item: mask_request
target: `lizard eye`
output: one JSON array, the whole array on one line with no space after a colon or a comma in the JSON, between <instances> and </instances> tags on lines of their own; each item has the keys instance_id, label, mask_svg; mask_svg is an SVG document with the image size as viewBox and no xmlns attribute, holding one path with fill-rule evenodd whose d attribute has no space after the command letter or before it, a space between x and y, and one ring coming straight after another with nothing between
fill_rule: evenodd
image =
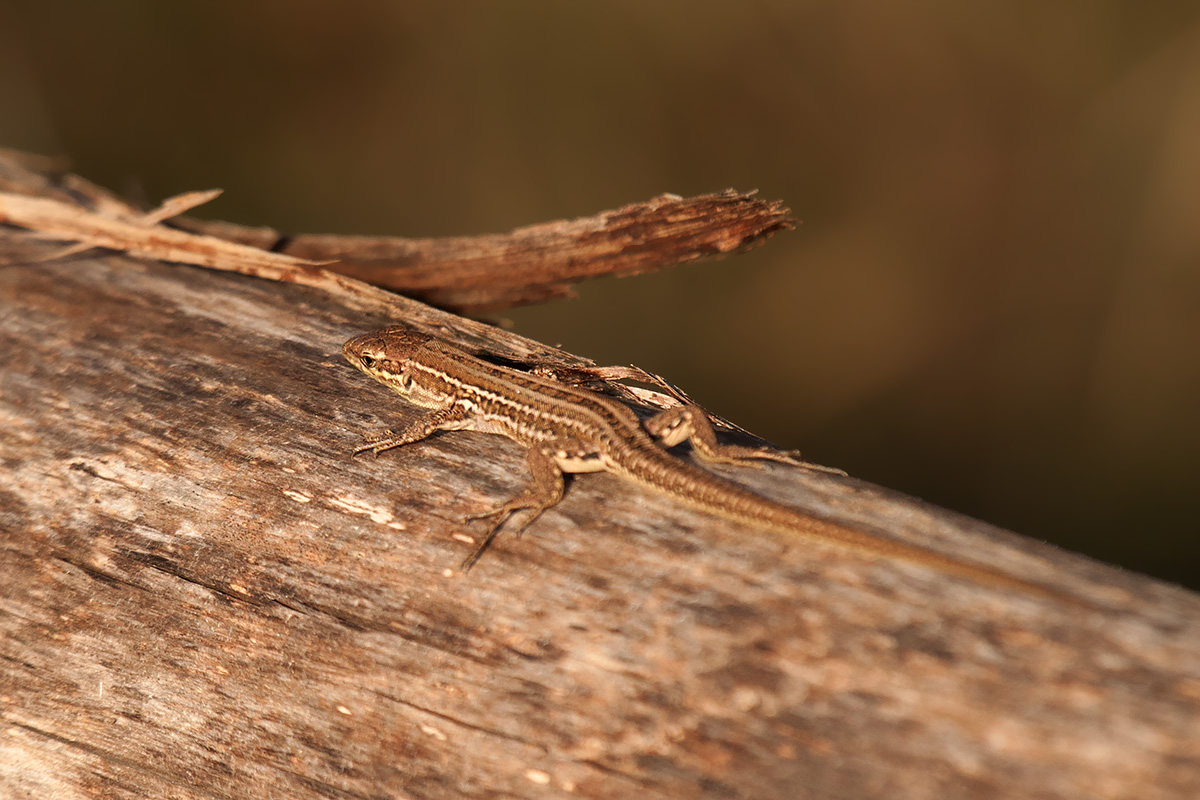
<instances>
[{"instance_id":1,"label":"lizard eye","mask_svg":"<svg viewBox=\"0 0 1200 800\"><path fill-rule=\"evenodd\" d=\"M378 361L379 360L371 356L365 355L360 355L359 359L361 363L364 367L371 368L375 367Z\"/></svg>"}]
</instances>

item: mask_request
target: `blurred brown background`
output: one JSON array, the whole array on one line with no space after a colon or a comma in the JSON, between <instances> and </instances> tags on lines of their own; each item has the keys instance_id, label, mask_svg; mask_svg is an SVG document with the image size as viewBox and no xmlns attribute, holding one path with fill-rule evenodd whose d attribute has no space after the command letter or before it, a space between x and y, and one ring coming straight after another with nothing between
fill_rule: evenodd
<instances>
[{"instance_id":1,"label":"blurred brown background","mask_svg":"<svg viewBox=\"0 0 1200 800\"><path fill-rule=\"evenodd\" d=\"M748 255L645 277L583 285L577 301L510 313L518 331L608 363L634 363L668 375L710 408L775 441L862 477L1131 568L1200 587L1200 423L1200 11L1195 2L878 0L757 0L744 2L454 3L247 1L6 2L0 5L0 145L69 156L76 172L149 201L183 190L220 186L228 192L206 215L289 231L434 235L479 233L599 211L667 191L688 194L733 187L785 199L804 224Z\"/></svg>"}]
</instances>

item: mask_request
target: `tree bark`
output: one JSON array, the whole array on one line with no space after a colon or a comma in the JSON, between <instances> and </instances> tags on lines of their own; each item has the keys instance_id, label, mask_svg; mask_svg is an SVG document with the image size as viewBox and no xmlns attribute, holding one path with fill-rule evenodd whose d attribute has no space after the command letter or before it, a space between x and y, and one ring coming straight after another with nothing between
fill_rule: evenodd
<instances>
[{"instance_id":1,"label":"tree bark","mask_svg":"<svg viewBox=\"0 0 1200 800\"><path fill-rule=\"evenodd\" d=\"M310 288L117 256L0 267L0 793L17 798L709 797L714 798L1195 798L1200 791L1200 598L851 479L774 466L721 473L781 502L1056 586L1089 606L980 586L916 566L862 557L717 520L603 474L578 476L563 501L519 538L503 536L468 576L456 569L480 531L462 518L514 495L527 480L521 448L499 437L454 432L374 458L349 456L365 435L398 422L410 409L341 360L339 345L353 335L405 319L368 316ZM411 303L402 307L453 338L459 319ZM0 258L13 263L39 249L0 229ZM460 321L471 337L487 337L486 328Z\"/></svg>"}]
</instances>

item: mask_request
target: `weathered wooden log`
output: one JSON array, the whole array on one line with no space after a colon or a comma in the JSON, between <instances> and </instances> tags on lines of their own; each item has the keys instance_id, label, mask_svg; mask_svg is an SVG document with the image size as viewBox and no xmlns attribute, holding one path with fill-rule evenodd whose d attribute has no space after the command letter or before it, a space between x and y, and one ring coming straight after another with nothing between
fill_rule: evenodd
<instances>
[{"instance_id":1,"label":"weathered wooden log","mask_svg":"<svg viewBox=\"0 0 1200 800\"><path fill-rule=\"evenodd\" d=\"M717 520L603 474L578 477L563 502L518 538L504 536L468 576L457 569L478 530L462 518L514 494L525 481L523 453L508 440L471 433L448 434L374 458L348 455L362 439L408 414L400 400L344 363L338 349L348 337L399 319L366 315L310 288L109 255L22 265L35 246L0 229L0 377L0 798L620 797L805 798L1192 798L1200 796L1200 597L1107 567L855 480L776 466L722 472L774 499L1058 587L1081 605L976 585L913 565L866 558ZM454 334L456 318L412 304L411 313Z\"/></svg>"}]
</instances>

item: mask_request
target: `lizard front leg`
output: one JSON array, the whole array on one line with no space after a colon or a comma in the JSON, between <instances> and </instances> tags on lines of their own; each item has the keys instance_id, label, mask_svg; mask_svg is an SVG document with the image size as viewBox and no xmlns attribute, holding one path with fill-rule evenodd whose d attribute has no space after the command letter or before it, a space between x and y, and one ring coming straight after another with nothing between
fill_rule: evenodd
<instances>
[{"instance_id":1,"label":"lizard front leg","mask_svg":"<svg viewBox=\"0 0 1200 800\"><path fill-rule=\"evenodd\" d=\"M506 520L517 512L528 509L532 512L516 526L514 532L518 534L549 508L561 501L565 487L564 472L580 473L602 471L604 466L596 448L574 439L560 439L533 445L528 451L527 462L533 481L517 496L489 511L468 515L466 519L493 519L482 541L462 565L464 570L469 570L489 546Z\"/></svg>"},{"instance_id":2,"label":"lizard front leg","mask_svg":"<svg viewBox=\"0 0 1200 800\"><path fill-rule=\"evenodd\" d=\"M399 432L387 431L381 436L369 439L361 446L354 450L354 456L370 450L377 456L383 451L422 440L440 430L451 430L460 429L467 416L463 408L456 403L436 410L408 423Z\"/></svg>"}]
</instances>

